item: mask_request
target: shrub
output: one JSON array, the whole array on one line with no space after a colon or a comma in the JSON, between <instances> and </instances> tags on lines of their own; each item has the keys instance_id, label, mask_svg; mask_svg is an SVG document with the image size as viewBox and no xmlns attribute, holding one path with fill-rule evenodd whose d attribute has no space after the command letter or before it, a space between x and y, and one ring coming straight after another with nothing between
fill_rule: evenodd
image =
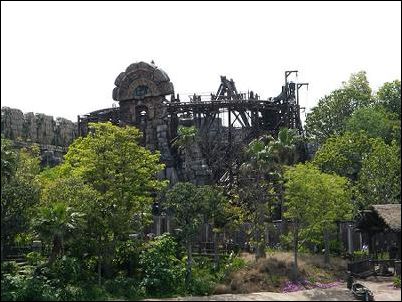
<instances>
[{"instance_id":1,"label":"shrub","mask_svg":"<svg viewBox=\"0 0 402 302\"><path fill-rule=\"evenodd\" d=\"M106 280L104 284L104 288L111 294L116 297L123 297L131 299L135 299L140 298L145 296L145 292L143 287L141 287L140 281L136 279L119 276L112 280Z\"/></svg>"},{"instance_id":2,"label":"shrub","mask_svg":"<svg viewBox=\"0 0 402 302\"><path fill-rule=\"evenodd\" d=\"M30 265L34 265L35 266L40 264L44 262L45 261L45 257L44 257L38 252L29 252L26 256L27 263Z\"/></svg>"},{"instance_id":3,"label":"shrub","mask_svg":"<svg viewBox=\"0 0 402 302\"><path fill-rule=\"evenodd\" d=\"M353 254L353 259L355 260L364 259L368 257L368 251L360 250L362 251L354 251Z\"/></svg>"},{"instance_id":4,"label":"shrub","mask_svg":"<svg viewBox=\"0 0 402 302\"><path fill-rule=\"evenodd\" d=\"M140 256L140 263L143 273L143 279L141 284L146 290L147 294L154 294L158 295L163 294L169 294L176 293L181 290L184 282L184 276L185 268L181 261L177 259L175 255L176 247L176 243L169 234L164 234L164 235L157 237L153 241L149 242L146 248Z\"/></svg>"},{"instance_id":5,"label":"shrub","mask_svg":"<svg viewBox=\"0 0 402 302\"><path fill-rule=\"evenodd\" d=\"M207 295L211 294L214 290L216 283L216 278L212 273L211 275L211 270L207 268L194 268L193 271L192 280L191 278L190 286L188 290L190 294L195 295Z\"/></svg>"},{"instance_id":6,"label":"shrub","mask_svg":"<svg viewBox=\"0 0 402 302\"><path fill-rule=\"evenodd\" d=\"M401 288L401 281L400 277L396 276L398 277L394 277L393 283L394 287L399 288Z\"/></svg>"},{"instance_id":7,"label":"shrub","mask_svg":"<svg viewBox=\"0 0 402 302\"><path fill-rule=\"evenodd\" d=\"M50 267L51 271L51 275L58 279L63 283L75 283L79 280L81 273L81 266L77 258L64 256L61 258L56 260Z\"/></svg>"}]
</instances>

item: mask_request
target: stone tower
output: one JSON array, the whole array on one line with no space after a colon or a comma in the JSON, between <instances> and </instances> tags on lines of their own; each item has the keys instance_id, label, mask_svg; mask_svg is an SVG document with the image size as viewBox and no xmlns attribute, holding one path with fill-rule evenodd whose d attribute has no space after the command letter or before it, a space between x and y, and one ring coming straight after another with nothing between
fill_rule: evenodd
<instances>
[{"instance_id":1,"label":"stone tower","mask_svg":"<svg viewBox=\"0 0 402 302\"><path fill-rule=\"evenodd\" d=\"M120 118L119 123L121 126L132 125L140 129L144 134L143 144L152 151L159 150L161 153L161 160L165 163L166 168L161 178L169 179L173 183L177 182L177 173L174 167L174 162L169 143L172 138L169 132L169 125L170 121L165 103L169 102L166 96L170 95L174 95L174 88L168 76L164 71L153 64L142 62L137 62L127 67L127 69L119 74L115 81L116 86L113 91L113 99L119 102L119 114Z\"/></svg>"}]
</instances>

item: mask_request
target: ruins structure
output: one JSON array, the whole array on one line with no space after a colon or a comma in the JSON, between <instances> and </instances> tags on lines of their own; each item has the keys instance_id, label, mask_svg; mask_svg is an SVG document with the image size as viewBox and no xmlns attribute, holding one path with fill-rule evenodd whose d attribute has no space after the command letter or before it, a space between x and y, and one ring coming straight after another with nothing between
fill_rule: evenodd
<instances>
[{"instance_id":1,"label":"ruins structure","mask_svg":"<svg viewBox=\"0 0 402 302\"><path fill-rule=\"evenodd\" d=\"M89 122L97 122L108 121L121 126L130 125L138 127L144 134L143 143L150 151L159 150L161 154L161 160L167 165L165 171L158 176L165 179L169 179L172 185L178 181L189 181L199 184L222 182L232 182L235 178L236 172L239 167L242 147L258 136L265 133L275 136L281 127L294 128L303 133L302 125L300 119L300 107L298 97L298 90L307 83L298 83L288 82L288 76L298 71L285 71L285 83L280 94L276 97L263 100L255 93L251 91L243 93L237 91L234 81L221 75L221 82L216 94L204 95L192 95L189 102L181 102L179 95L175 95L173 85L165 72L153 64L138 62L131 65L116 78L113 98L120 106L100 110L84 115L78 116L78 135L86 135ZM179 126L194 126L197 130L197 137L189 150L179 151L171 144L176 137Z\"/></svg>"},{"instance_id":2,"label":"ruins structure","mask_svg":"<svg viewBox=\"0 0 402 302\"><path fill-rule=\"evenodd\" d=\"M288 76L298 71L286 71L284 84L278 96L263 100L257 93L250 91L246 93L238 92L233 80L222 76L217 92L206 95L191 95L189 101L181 101L179 95L175 95L173 84L165 72L153 64L139 62L130 65L116 77L113 98L116 102L116 106L99 110L83 115L79 115L77 123L61 118L55 118L43 114L23 113L19 110L6 107L1 108L1 134L14 141L17 146L24 146L31 143L39 143L42 155L42 164L54 166L60 162L70 143L78 136L85 136L88 132L88 123L109 121L120 126L130 125L138 127L143 133L142 144L152 151L159 150L166 169L157 177L170 180L171 184L181 181L190 181L197 184L220 183L229 185L236 180L236 173L242 161L242 149L253 139L263 134L270 134L275 137L281 127L293 128L303 135L298 90L307 83L288 82ZM196 138L188 150L180 150L172 143L176 139L179 126L194 126L197 130ZM169 216L159 212L158 208L154 206L154 225L148 230L158 235L171 229L171 222ZM211 229L202 225L199 241L208 242L212 236ZM239 237L235 241L240 244L245 239Z\"/></svg>"}]
</instances>

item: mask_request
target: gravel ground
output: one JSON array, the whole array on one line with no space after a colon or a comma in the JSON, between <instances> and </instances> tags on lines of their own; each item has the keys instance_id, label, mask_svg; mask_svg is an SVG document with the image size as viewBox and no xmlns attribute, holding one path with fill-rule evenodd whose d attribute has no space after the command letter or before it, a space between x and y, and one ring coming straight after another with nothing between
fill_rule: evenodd
<instances>
[{"instance_id":1,"label":"gravel ground","mask_svg":"<svg viewBox=\"0 0 402 302\"><path fill-rule=\"evenodd\" d=\"M346 283L343 283L338 286L327 289L314 289L288 293L283 293L263 292L247 294L229 294L205 296L179 297L160 300L152 299L144 300L147 301L356 301L352 293L346 288ZM369 288L374 294L374 299L377 301L401 301L401 290L392 288L392 279L381 279L372 278L372 279L362 280L358 280Z\"/></svg>"}]
</instances>

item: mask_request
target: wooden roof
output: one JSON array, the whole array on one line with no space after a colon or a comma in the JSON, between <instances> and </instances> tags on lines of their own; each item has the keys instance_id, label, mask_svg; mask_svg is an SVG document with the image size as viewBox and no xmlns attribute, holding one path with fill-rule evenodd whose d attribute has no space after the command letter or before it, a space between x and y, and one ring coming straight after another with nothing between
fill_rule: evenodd
<instances>
[{"instance_id":1,"label":"wooden roof","mask_svg":"<svg viewBox=\"0 0 402 302\"><path fill-rule=\"evenodd\" d=\"M383 205L374 205L370 206L368 210L362 211L360 216L356 222L356 226L360 231L371 232L382 232L386 231L401 232L401 204L385 204Z\"/></svg>"},{"instance_id":2,"label":"wooden roof","mask_svg":"<svg viewBox=\"0 0 402 302\"><path fill-rule=\"evenodd\" d=\"M382 205L372 205L372 207L371 207L376 213L385 223L389 228L390 229L394 231L400 231L401 229L401 204L386 204Z\"/></svg>"}]
</instances>

